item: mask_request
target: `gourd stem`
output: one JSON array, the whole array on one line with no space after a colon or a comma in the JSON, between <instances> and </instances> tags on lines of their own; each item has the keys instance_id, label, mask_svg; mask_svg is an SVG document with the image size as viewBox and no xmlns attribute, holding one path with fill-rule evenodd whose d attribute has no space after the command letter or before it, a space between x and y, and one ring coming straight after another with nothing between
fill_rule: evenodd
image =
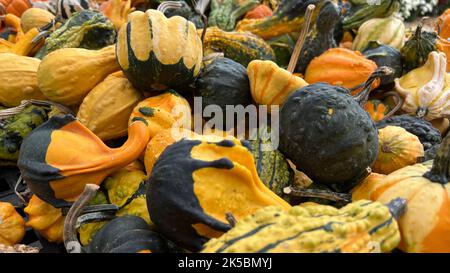
<instances>
[{"instance_id":1,"label":"gourd stem","mask_svg":"<svg viewBox=\"0 0 450 273\"><path fill-rule=\"evenodd\" d=\"M443 140L437 152L437 155L433 162L433 166L430 170L422 176L433 182L443 184L447 184L450 180L450 131Z\"/></svg>"},{"instance_id":2,"label":"gourd stem","mask_svg":"<svg viewBox=\"0 0 450 273\"><path fill-rule=\"evenodd\" d=\"M401 215L402 216L405 213L407 204L406 200L401 198L397 198L392 200L386 205L388 207L391 214L397 221Z\"/></svg>"},{"instance_id":3,"label":"gourd stem","mask_svg":"<svg viewBox=\"0 0 450 273\"><path fill-rule=\"evenodd\" d=\"M283 189L283 192L286 194L298 197L309 198L319 198L332 201L338 202L351 203L352 199L351 194L345 193L339 193L327 190L315 189L306 189L293 186L290 186Z\"/></svg>"},{"instance_id":4,"label":"gourd stem","mask_svg":"<svg viewBox=\"0 0 450 273\"><path fill-rule=\"evenodd\" d=\"M45 107L49 107L53 106L57 108L63 112L63 113L67 114L76 115L73 111L66 107L60 104L48 101L44 101L40 100L31 99L29 100L23 100L19 106L14 107L2 110L0 110L0 120L2 120L19 113L26 107L30 105L40 106Z\"/></svg>"},{"instance_id":5,"label":"gourd stem","mask_svg":"<svg viewBox=\"0 0 450 273\"><path fill-rule=\"evenodd\" d=\"M204 25L201 38L202 44L204 44L204 40L206 35L206 33L208 26L208 18L205 14L205 12L208 7L210 3L210 0L201 0L197 2L196 0L193 0L194 7L194 11L202 17L202 20Z\"/></svg>"},{"instance_id":6,"label":"gourd stem","mask_svg":"<svg viewBox=\"0 0 450 273\"><path fill-rule=\"evenodd\" d=\"M234 216L231 212L227 212L225 215L225 217L229 224L232 228L235 227L235 226L237 222L236 218Z\"/></svg>"},{"instance_id":7,"label":"gourd stem","mask_svg":"<svg viewBox=\"0 0 450 273\"><path fill-rule=\"evenodd\" d=\"M64 244L66 249L68 253L81 253L82 249L81 245L78 240L77 236L76 227L76 223L78 218L82 212L85 205L89 203L96 193L100 186L93 184L86 184L85 188L83 192L79 197L73 204L70 209L64 221L63 238Z\"/></svg>"},{"instance_id":8,"label":"gourd stem","mask_svg":"<svg viewBox=\"0 0 450 273\"><path fill-rule=\"evenodd\" d=\"M373 82L378 79L378 80L382 80L380 78L383 76L391 75L394 71L390 68L385 66L382 66L377 69L370 75L368 79L364 84L363 89L360 93L353 97L359 103L359 105L363 108L369 97L369 95L371 91Z\"/></svg>"},{"instance_id":9,"label":"gourd stem","mask_svg":"<svg viewBox=\"0 0 450 273\"><path fill-rule=\"evenodd\" d=\"M309 4L305 12L305 17L302 30L294 48L287 70L292 74L294 71L306 38L307 33L308 34L312 16L313 12L316 7L315 5L311 4Z\"/></svg>"},{"instance_id":10,"label":"gourd stem","mask_svg":"<svg viewBox=\"0 0 450 273\"><path fill-rule=\"evenodd\" d=\"M170 9L178 9L182 7L182 6L181 2L175 1L168 1L161 3L157 8L157 10L162 12L163 13Z\"/></svg>"},{"instance_id":11,"label":"gourd stem","mask_svg":"<svg viewBox=\"0 0 450 273\"><path fill-rule=\"evenodd\" d=\"M404 99L396 92L391 91L383 94L380 98L381 99L391 96L395 97L397 100L395 107L384 116L383 119L393 116L396 113L402 108L404 103Z\"/></svg>"}]
</instances>

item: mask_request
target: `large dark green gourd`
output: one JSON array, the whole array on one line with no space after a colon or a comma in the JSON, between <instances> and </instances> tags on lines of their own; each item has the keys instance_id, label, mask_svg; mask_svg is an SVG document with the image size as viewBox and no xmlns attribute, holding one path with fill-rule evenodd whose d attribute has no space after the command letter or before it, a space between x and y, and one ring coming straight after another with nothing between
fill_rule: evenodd
<instances>
[{"instance_id":1,"label":"large dark green gourd","mask_svg":"<svg viewBox=\"0 0 450 273\"><path fill-rule=\"evenodd\" d=\"M91 242L86 248L86 252L91 253L133 253L149 251L153 253L161 253L168 252L167 242L157 233L151 230L147 223L140 217L127 215L113 219L102 227L94 236Z\"/></svg>"},{"instance_id":2,"label":"large dark green gourd","mask_svg":"<svg viewBox=\"0 0 450 273\"><path fill-rule=\"evenodd\" d=\"M436 45L437 33L433 32L422 31L422 25L418 25L415 32L411 37L400 50L401 56L402 57L403 71L404 74L414 69L423 65L427 61L429 53L437 50Z\"/></svg>"},{"instance_id":3,"label":"large dark green gourd","mask_svg":"<svg viewBox=\"0 0 450 273\"><path fill-rule=\"evenodd\" d=\"M25 108L20 112L12 116L5 120L1 121L0 126L0 160L15 161L19 158L19 150L23 140L32 130L39 126L47 120L47 112L41 107L30 105Z\"/></svg>"},{"instance_id":4,"label":"large dark green gourd","mask_svg":"<svg viewBox=\"0 0 450 273\"><path fill-rule=\"evenodd\" d=\"M400 0L380 0L378 1L375 0L371 1L367 1L355 3L352 7L349 15L344 18L343 22L343 26L344 30L356 30L366 21L370 19L377 18L383 18L388 17L399 10L400 6Z\"/></svg>"},{"instance_id":5,"label":"large dark green gourd","mask_svg":"<svg viewBox=\"0 0 450 273\"><path fill-rule=\"evenodd\" d=\"M321 7L316 22L309 32L305 40L305 43L300 54L301 57L298 59L295 72L304 73L308 65L313 58L318 56L330 48L336 47L337 45L334 36L335 25L337 24L340 18L340 10L334 2L326 1Z\"/></svg>"},{"instance_id":6,"label":"large dark green gourd","mask_svg":"<svg viewBox=\"0 0 450 273\"><path fill-rule=\"evenodd\" d=\"M316 183L329 184L335 191L347 191L367 175L367 168L371 166L376 159L378 150L378 135L375 125L369 116L355 99L350 95L350 91L344 88L323 83L317 83L302 88L294 92L287 100L281 109L280 118L280 151L296 165L298 170L303 172ZM370 89L370 85L366 85L366 89L362 93Z\"/></svg>"},{"instance_id":7,"label":"large dark green gourd","mask_svg":"<svg viewBox=\"0 0 450 273\"><path fill-rule=\"evenodd\" d=\"M217 105L225 110L227 105L241 105L246 106L252 102L249 81L246 68L240 64L228 58L216 58L202 69L196 83L195 96L202 97L202 109L209 105Z\"/></svg>"},{"instance_id":8,"label":"large dark green gourd","mask_svg":"<svg viewBox=\"0 0 450 273\"><path fill-rule=\"evenodd\" d=\"M75 48L98 49L114 44L116 39L116 32L114 26L108 18L101 13L89 10L83 10L76 13L71 17L59 28L48 37L43 48L37 53L36 57L42 58L49 53L55 50L63 48Z\"/></svg>"},{"instance_id":9,"label":"large dark green gourd","mask_svg":"<svg viewBox=\"0 0 450 273\"><path fill-rule=\"evenodd\" d=\"M400 78L402 74L402 65L401 56L400 52L396 49L390 46L382 44L376 41L370 41L366 48L361 52L366 58L371 60L375 62L378 67L385 66L389 67L393 70L393 74L385 76L381 78L381 84L383 85L390 84L394 82L395 78Z\"/></svg>"},{"instance_id":10,"label":"large dark green gourd","mask_svg":"<svg viewBox=\"0 0 450 273\"><path fill-rule=\"evenodd\" d=\"M257 171L260 179L268 188L284 199L289 202L290 198L283 191L284 188L292 185L294 181L294 174L283 154L275 148L270 137L270 129L267 131L259 129L256 139L248 141L252 153L254 158Z\"/></svg>"},{"instance_id":11,"label":"large dark green gourd","mask_svg":"<svg viewBox=\"0 0 450 273\"><path fill-rule=\"evenodd\" d=\"M394 116L386 118L380 121L376 124L378 129L381 129L387 126L397 126L403 128L410 133L416 135L419 139L423 146L425 151L427 151L442 142L442 137L439 130L437 128L433 127L431 123L425 120L413 116L405 115Z\"/></svg>"},{"instance_id":12,"label":"large dark green gourd","mask_svg":"<svg viewBox=\"0 0 450 273\"><path fill-rule=\"evenodd\" d=\"M211 26L216 26L226 31L230 31L234 30L237 20L259 4L259 0L242 0L238 1L234 0L211 0L211 10L209 16L209 20L208 24Z\"/></svg>"}]
</instances>

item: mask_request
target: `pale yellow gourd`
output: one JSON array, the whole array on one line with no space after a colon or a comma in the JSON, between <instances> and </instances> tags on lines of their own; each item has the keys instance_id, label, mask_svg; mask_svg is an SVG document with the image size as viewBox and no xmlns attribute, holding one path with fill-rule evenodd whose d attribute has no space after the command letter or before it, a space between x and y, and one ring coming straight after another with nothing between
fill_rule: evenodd
<instances>
[{"instance_id":1,"label":"pale yellow gourd","mask_svg":"<svg viewBox=\"0 0 450 273\"><path fill-rule=\"evenodd\" d=\"M112 45L99 50L91 50L79 48L65 48L56 50L47 55L42 61L38 71L38 84L41 91L51 100L67 106L75 106L80 104L89 91L90 91L110 74L121 69L116 60L115 47L116 46Z\"/></svg>"},{"instance_id":2,"label":"pale yellow gourd","mask_svg":"<svg viewBox=\"0 0 450 273\"><path fill-rule=\"evenodd\" d=\"M110 75L103 81L93 88L84 99L79 108L77 115L78 120L104 141L124 136L127 134L128 122L129 118L134 107L143 99L143 95L139 91L134 88L121 71Z\"/></svg>"},{"instance_id":3,"label":"pale yellow gourd","mask_svg":"<svg viewBox=\"0 0 450 273\"><path fill-rule=\"evenodd\" d=\"M28 9L22 14L21 19L21 25L22 29L25 33L32 29L33 28L39 28L44 26L50 23L55 17L53 14L46 10L38 8L32 8Z\"/></svg>"},{"instance_id":4,"label":"pale yellow gourd","mask_svg":"<svg viewBox=\"0 0 450 273\"><path fill-rule=\"evenodd\" d=\"M400 78L395 80L395 85L396 91L400 93L405 99L402 110L410 114L414 114L419 117L428 120L432 120L445 117L449 117L450 113L450 103L448 102L450 98L450 77L446 70L447 61L445 53L439 53L434 51L429 54L427 62L422 67L416 68Z\"/></svg>"},{"instance_id":5,"label":"pale yellow gourd","mask_svg":"<svg viewBox=\"0 0 450 273\"><path fill-rule=\"evenodd\" d=\"M22 100L31 99L45 99L45 96L40 91L38 87L37 73L39 65L42 62L38 59L9 53L0 53L0 104L9 107L18 106Z\"/></svg>"}]
</instances>

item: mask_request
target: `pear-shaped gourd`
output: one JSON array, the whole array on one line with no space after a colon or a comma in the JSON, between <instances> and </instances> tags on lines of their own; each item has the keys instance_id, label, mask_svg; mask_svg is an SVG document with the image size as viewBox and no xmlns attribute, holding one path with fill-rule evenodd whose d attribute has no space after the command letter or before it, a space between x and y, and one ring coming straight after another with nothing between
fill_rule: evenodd
<instances>
[{"instance_id":1,"label":"pear-shaped gourd","mask_svg":"<svg viewBox=\"0 0 450 273\"><path fill-rule=\"evenodd\" d=\"M69 106L75 106L80 104L89 91L90 91L110 74L121 69L116 60L115 51L115 46L109 46L99 50L91 50L79 48L65 48L54 51L47 55L42 61L38 70L38 86L45 96L51 100Z\"/></svg>"},{"instance_id":2,"label":"pear-shaped gourd","mask_svg":"<svg viewBox=\"0 0 450 273\"><path fill-rule=\"evenodd\" d=\"M406 99L401 110L427 120L432 120L450 116L450 105L448 101L450 97L450 78L446 71L447 60L445 54L434 51L429 54L427 61L424 65L409 72L402 77L395 80L395 89Z\"/></svg>"},{"instance_id":3,"label":"pear-shaped gourd","mask_svg":"<svg viewBox=\"0 0 450 273\"><path fill-rule=\"evenodd\" d=\"M23 142L19 156L18 165L23 177L31 191L40 198L55 207L60 207L74 201L83 190L86 184L100 184L106 176L136 160L144 150L149 139L149 134L146 124L140 121L132 123L129 127L127 142L121 147L112 149L107 146L92 132L70 115L64 116L55 116L32 132Z\"/></svg>"},{"instance_id":4,"label":"pear-shaped gourd","mask_svg":"<svg viewBox=\"0 0 450 273\"><path fill-rule=\"evenodd\" d=\"M162 234L180 246L193 251L198 251L210 238L217 237L231 228L227 221L226 213L231 213L238 221L244 217L253 213L260 208L273 205L285 210L289 209L290 205L267 188L259 179L252 154L239 140L232 138L224 139L220 137L218 142L216 135L213 140L209 137L202 140L184 139L168 146L158 159L153 167L149 182L147 194L147 204L152 222L154 223Z\"/></svg>"}]
</instances>

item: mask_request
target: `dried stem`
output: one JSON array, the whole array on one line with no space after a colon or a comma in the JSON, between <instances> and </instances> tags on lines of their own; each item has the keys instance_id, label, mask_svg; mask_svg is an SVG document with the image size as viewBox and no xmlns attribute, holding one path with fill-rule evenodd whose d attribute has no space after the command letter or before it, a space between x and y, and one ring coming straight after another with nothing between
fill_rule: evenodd
<instances>
[{"instance_id":1,"label":"dried stem","mask_svg":"<svg viewBox=\"0 0 450 273\"><path fill-rule=\"evenodd\" d=\"M237 222L236 218L234 216L231 212L227 212L225 215L227 216L225 217L228 222L232 228L235 227L235 226Z\"/></svg>"},{"instance_id":2,"label":"dried stem","mask_svg":"<svg viewBox=\"0 0 450 273\"><path fill-rule=\"evenodd\" d=\"M290 186L283 189L284 193L290 195L298 197L309 198L320 198L332 201L349 203L352 201L351 198L351 194L342 193L338 193L331 191L327 190L313 189L305 189L293 186Z\"/></svg>"},{"instance_id":3,"label":"dried stem","mask_svg":"<svg viewBox=\"0 0 450 273\"><path fill-rule=\"evenodd\" d=\"M294 71L306 38L307 33L308 34L314 9L315 9L315 5L311 4L307 7L307 8L305 12L305 17L302 30L298 39L290 60L287 70L292 74Z\"/></svg>"}]
</instances>

